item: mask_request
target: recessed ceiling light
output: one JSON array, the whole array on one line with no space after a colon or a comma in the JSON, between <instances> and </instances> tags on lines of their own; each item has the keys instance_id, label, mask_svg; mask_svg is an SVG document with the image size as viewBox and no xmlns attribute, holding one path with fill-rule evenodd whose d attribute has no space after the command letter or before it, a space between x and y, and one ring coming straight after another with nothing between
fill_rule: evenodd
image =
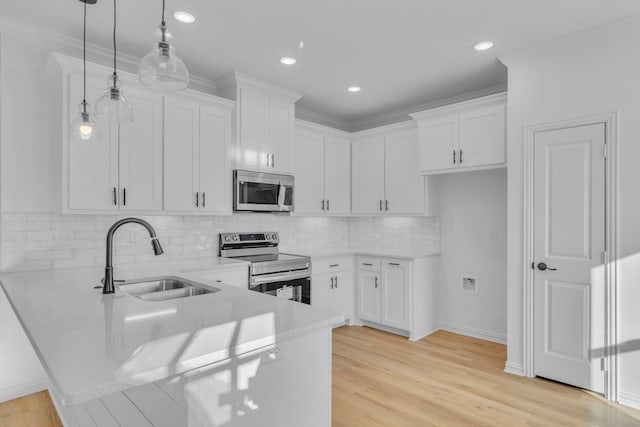
<instances>
[{"instance_id":1,"label":"recessed ceiling light","mask_svg":"<svg viewBox=\"0 0 640 427\"><path fill-rule=\"evenodd\" d=\"M473 47L475 51L484 51L489 49L493 47L494 46L494 42L492 41L484 41L476 43Z\"/></svg>"},{"instance_id":2,"label":"recessed ceiling light","mask_svg":"<svg viewBox=\"0 0 640 427\"><path fill-rule=\"evenodd\" d=\"M357 86L351 86L347 88L348 91L354 93L361 91L361 87Z\"/></svg>"},{"instance_id":3,"label":"recessed ceiling light","mask_svg":"<svg viewBox=\"0 0 640 427\"><path fill-rule=\"evenodd\" d=\"M191 23L195 22L195 18L191 13L184 11L174 11L173 16L177 21L185 23Z\"/></svg>"},{"instance_id":4,"label":"recessed ceiling light","mask_svg":"<svg viewBox=\"0 0 640 427\"><path fill-rule=\"evenodd\" d=\"M291 57L282 57L280 60L281 63L285 65L292 65L296 64L297 60L295 58Z\"/></svg>"}]
</instances>

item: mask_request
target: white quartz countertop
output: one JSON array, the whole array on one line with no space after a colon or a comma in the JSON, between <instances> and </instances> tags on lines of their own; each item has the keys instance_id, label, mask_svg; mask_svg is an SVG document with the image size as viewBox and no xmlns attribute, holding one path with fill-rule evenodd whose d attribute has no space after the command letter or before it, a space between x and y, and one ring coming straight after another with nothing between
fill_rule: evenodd
<instances>
[{"instance_id":1,"label":"white quartz countertop","mask_svg":"<svg viewBox=\"0 0 640 427\"><path fill-rule=\"evenodd\" d=\"M439 256L439 253L418 253L416 252L388 249L354 248L333 248L329 249L288 249L284 252L308 256L316 259L338 256L358 255L407 259L413 260L428 257Z\"/></svg>"},{"instance_id":2,"label":"white quartz countertop","mask_svg":"<svg viewBox=\"0 0 640 427\"><path fill-rule=\"evenodd\" d=\"M116 294L102 295L101 289L94 289L103 274L102 267L7 273L0 275L0 280L7 296L58 394L65 405L79 404L108 394L175 375L271 345L277 342L344 321L343 316L303 304L198 278L192 271L236 267L243 264L235 260L215 259L206 261L185 262L181 267L168 264L139 265L125 269L115 268L115 279L125 279L173 275L220 289L219 292L165 301L144 301L117 289Z\"/></svg>"}]
</instances>

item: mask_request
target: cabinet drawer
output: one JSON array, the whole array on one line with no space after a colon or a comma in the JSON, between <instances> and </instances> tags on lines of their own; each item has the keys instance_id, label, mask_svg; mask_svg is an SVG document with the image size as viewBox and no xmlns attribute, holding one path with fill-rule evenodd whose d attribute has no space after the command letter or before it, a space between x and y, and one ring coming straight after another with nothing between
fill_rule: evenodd
<instances>
[{"instance_id":1,"label":"cabinet drawer","mask_svg":"<svg viewBox=\"0 0 640 427\"><path fill-rule=\"evenodd\" d=\"M352 257L348 256L343 257L325 258L316 260L312 260L312 268L314 274L323 274L335 272L339 271L352 270L353 268L353 261Z\"/></svg>"},{"instance_id":2,"label":"cabinet drawer","mask_svg":"<svg viewBox=\"0 0 640 427\"><path fill-rule=\"evenodd\" d=\"M379 258L367 257L357 257L357 267L359 270L372 271L380 271L381 266Z\"/></svg>"},{"instance_id":3,"label":"cabinet drawer","mask_svg":"<svg viewBox=\"0 0 640 427\"><path fill-rule=\"evenodd\" d=\"M244 289L248 289L248 268L245 267L244 269L232 270L199 272L193 273L198 277L216 282L225 284Z\"/></svg>"}]
</instances>

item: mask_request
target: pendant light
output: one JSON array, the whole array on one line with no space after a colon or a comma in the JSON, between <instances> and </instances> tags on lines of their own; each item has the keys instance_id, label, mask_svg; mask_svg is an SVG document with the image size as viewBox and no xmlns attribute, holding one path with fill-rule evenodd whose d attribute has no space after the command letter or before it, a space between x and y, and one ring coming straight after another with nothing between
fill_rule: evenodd
<instances>
[{"instance_id":1,"label":"pendant light","mask_svg":"<svg viewBox=\"0 0 640 427\"><path fill-rule=\"evenodd\" d=\"M156 35L159 39L159 43L154 43L153 50L144 56L139 66L139 78L140 82L147 86L157 90L166 91L172 91L181 90L187 88L189 84L189 73L183 61L175 54L175 49L169 42L173 39L173 35L170 29L166 26L165 19L165 0L162 0L162 19L161 24L156 31Z\"/></svg>"},{"instance_id":2,"label":"pendant light","mask_svg":"<svg viewBox=\"0 0 640 427\"><path fill-rule=\"evenodd\" d=\"M84 4L83 21L83 99L79 106L79 113L75 120L71 124L70 135L74 140L89 141L94 141L98 139L99 135L99 131L92 114L90 112L90 107L86 100L86 31L87 1L81 0Z\"/></svg>"},{"instance_id":3,"label":"pendant light","mask_svg":"<svg viewBox=\"0 0 640 427\"><path fill-rule=\"evenodd\" d=\"M113 23L113 48L114 52L113 61L113 74L107 78L108 86L104 93L96 102L96 109L95 111L97 116L107 116L116 119L118 123L129 123L133 122L133 113L131 104L125 98L122 92L120 80L117 74L116 67L117 52L116 39L116 0L113 0L113 7L114 16Z\"/></svg>"}]
</instances>

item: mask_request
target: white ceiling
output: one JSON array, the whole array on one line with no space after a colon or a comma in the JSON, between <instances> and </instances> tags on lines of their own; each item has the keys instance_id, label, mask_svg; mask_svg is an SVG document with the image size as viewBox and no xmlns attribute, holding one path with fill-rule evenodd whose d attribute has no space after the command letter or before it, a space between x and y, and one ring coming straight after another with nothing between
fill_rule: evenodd
<instances>
[{"instance_id":1,"label":"white ceiling","mask_svg":"<svg viewBox=\"0 0 640 427\"><path fill-rule=\"evenodd\" d=\"M192 74L214 80L234 69L305 94L298 106L352 125L366 118L504 84L507 78L506 70L497 57L592 27L640 13L640 0L301 0L167 0L167 10L184 9L196 15L196 23L188 25L176 22L168 12L167 20L176 35L175 46ZM0 15L3 19L30 24L76 38L82 35L82 3L76 0L1 0ZM154 39L154 29L160 22L161 0L119 0L118 5L118 38L120 51L140 57L148 51ZM98 4L88 7L88 41L111 48L112 0L98 0ZM486 39L495 40L496 46L487 52L476 52L471 48L474 43ZM280 64L279 57L295 56L299 62L290 68ZM362 85L363 91L353 95L345 90L351 84ZM303 39L304 49L298 48Z\"/></svg>"}]
</instances>

